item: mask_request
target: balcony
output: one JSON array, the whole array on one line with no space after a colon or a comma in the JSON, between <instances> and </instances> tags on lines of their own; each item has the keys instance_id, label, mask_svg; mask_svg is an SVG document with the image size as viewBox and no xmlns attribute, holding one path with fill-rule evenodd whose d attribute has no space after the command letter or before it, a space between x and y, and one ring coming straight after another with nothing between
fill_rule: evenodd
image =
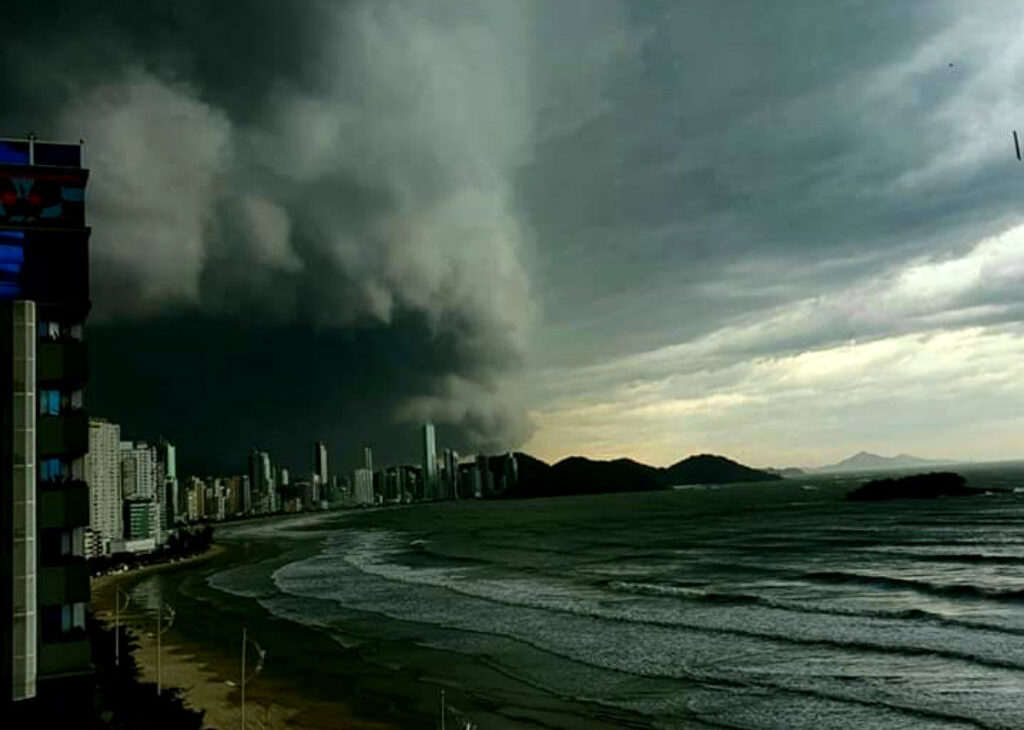
<instances>
[{"instance_id":1,"label":"balcony","mask_svg":"<svg viewBox=\"0 0 1024 730\"><path fill-rule=\"evenodd\" d=\"M89 639L80 637L75 640L67 640L50 643L41 643L40 648L38 666L39 679L44 680L64 676L86 673L91 671L91 648Z\"/></svg>"},{"instance_id":2,"label":"balcony","mask_svg":"<svg viewBox=\"0 0 1024 730\"><path fill-rule=\"evenodd\" d=\"M38 417L37 426L37 457L85 454L88 450L88 418L83 410L67 412L57 416L49 415L42 415Z\"/></svg>"},{"instance_id":3,"label":"balcony","mask_svg":"<svg viewBox=\"0 0 1024 730\"><path fill-rule=\"evenodd\" d=\"M51 383L61 383L67 390L83 386L88 379L88 351L86 342L70 340L63 341L40 341L37 351L37 379L40 385Z\"/></svg>"},{"instance_id":4,"label":"balcony","mask_svg":"<svg viewBox=\"0 0 1024 730\"><path fill-rule=\"evenodd\" d=\"M38 501L39 529L84 527L88 525L90 520L90 511L88 487L84 481L75 480L59 483L40 482L39 486Z\"/></svg>"},{"instance_id":5,"label":"balcony","mask_svg":"<svg viewBox=\"0 0 1024 730\"><path fill-rule=\"evenodd\" d=\"M53 605L80 602L88 602L90 598L90 570L84 558L77 558L71 562L61 565L41 566L38 573L37 598L39 605Z\"/></svg>"}]
</instances>

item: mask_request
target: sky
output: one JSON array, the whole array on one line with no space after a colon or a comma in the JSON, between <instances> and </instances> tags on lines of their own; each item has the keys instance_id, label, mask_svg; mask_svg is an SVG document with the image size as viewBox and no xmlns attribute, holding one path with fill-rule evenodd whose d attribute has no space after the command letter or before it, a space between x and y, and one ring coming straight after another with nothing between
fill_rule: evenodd
<instances>
[{"instance_id":1,"label":"sky","mask_svg":"<svg viewBox=\"0 0 1024 730\"><path fill-rule=\"evenodd\" d=\"M176 441L184 470L242 472L249 448L260 445L296 474L311 466L313 440L325 440L337 468L351 468L369 442L381 463L418 459L417 425L428 417L438 423L440 444L467 453L521 449L551 461L574 453L666 465L693 453L716 452L756 466L815 466L864 450L974 460L1024 457L1024 165L1015 158L1011 131L1024 128L1024 42L1012 21L1024 8L1013 2L752 1L470 0L238 0L232 3L44 0L7 9L0 72L0 134L86 140L92 283L90 412L117 420L130 438Z\"/></svg>"}]
</instances>

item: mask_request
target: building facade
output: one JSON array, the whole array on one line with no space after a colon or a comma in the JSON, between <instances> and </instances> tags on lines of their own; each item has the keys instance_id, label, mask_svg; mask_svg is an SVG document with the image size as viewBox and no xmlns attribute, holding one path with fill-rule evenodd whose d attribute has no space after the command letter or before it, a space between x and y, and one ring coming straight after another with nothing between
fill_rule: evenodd
<instances>
[{"instance_id":1,"label":"building facade","mask_svg":"<svg viewBox=\"0 0 1024 730\"><path fill-rule=\"evenodd\" d=\"M422 461L423 473L423 499L437 499L437 464L436 441L434 423L427 421L422 428L422 441L423 457Z\"/></svg>"},{"instance_id":2,"label":"building facade","mask_svg":"<svg viewBox=\"0 0 1024 730\"><path fill-rule=\"evenodd\" d=\"M262 514L270 513L276 509L278 502L275 483L275 477L271 460L267 452L255 449L250 453L249 464L249 495L247 507L247 512Z\"/></svg>"},{"instance_id":3,"label":"building facade","mask_svg":"<svg viewBox=\"0 0 1024 730\"><path fill-rule=\"evenodd\" d=\"M85 476L90 496L90 540L86 550L88 558L111 554L112 543L124 536L123 521L120 450L120 426L102 419L89 419L89 449L85 457Z\"/></svg>"},{"instance_id":4,"label":"building facade","mask_svg":"<svg viewBox=\"0 0 1024 730\"><path fill-rule=\"evenodd\" d=\"M165 532L164 522L165 494L160 475L160 470L156 447L143 442L122 441L120 445L121 477L122 489L125 500L132 499L136 501L149 500L152 504L151 511L154 517L152 534L147 536L153 538L158 546L162 544Z\"/></svg>"},{"instance_id":5,"label":"building facade","mask_svg":"<svg viewBox=\"0 0 1024 730\"><path fill-rule=\"evenodd\" d=\"M82 390L88 378L87 344L83 341L83 324L89 310L88 239L83 200L88 174L82 165L80 144L46 143L30 140L0 140L0 384L0 560L0 676L8 718L25 711L37 716L55 705L48 697L73 704L90 670L90 647L85 631L85 607L89 599L89 573L84 557L85 531L90 522L88 486L84 479L84 458L88 448L88 419L82 407Z\"/></svg>"},{"instance_id":6,"label":"building facade","mask_svg":"<svg viewBox=\"0 0 1024 730\"><path fill-rule=\"evenodd\" d=\"M375 500L374 493L374 473L366 468L355 469L354 476L354 499L357 504L364 505L373 505Z\"/></svg>"},{"instance_id":7,"label":"building facade","mask_svg":"<svg viewBox=\"0 0 1024 730\"><path fill-rule=\"evenodd\" d=\"M176 447L161 436L158 442L157 448L158 479L162 487L161 500L162 504L161 529L166 532L174 527L177 522L181 512L180 498L176 464Z\"/></svg>"},{"instance_id":8,"label":"building facade","mask_svg":"<svg viewBox=\"0 0 1024 730\"><path fill-rule=\"evenodd\" d=\"M313 483L325 486L328 484L328 472L327 449L326 444L322 442L317 442L314 444L313 465Z\"/></svg>"}]
</instances>

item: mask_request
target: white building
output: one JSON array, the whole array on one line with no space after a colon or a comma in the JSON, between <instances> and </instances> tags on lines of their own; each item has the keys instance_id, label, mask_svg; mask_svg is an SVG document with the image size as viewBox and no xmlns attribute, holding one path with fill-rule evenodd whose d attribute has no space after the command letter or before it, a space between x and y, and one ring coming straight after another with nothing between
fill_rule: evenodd
<instances>
[{"instance_id":1,"label":"white building","mask_svg":"<svg viewBox=\"0 0 1024 730\"><path fill-rule=\"evenodd\" d=\"M313 476L316 476L316 484L327 486L328 480L327 446L322 442L316 442L314 448Z\"/></svg>"},{"instance_id":2,"label":"white building","mask_svg":"<svg viewBox=\"0 0 1024 730\"><path fill-rule=\"evenodd\" d=\"M158 476L163 489L161 497L163 508L161 527L165 530L172 529L177 521L181 510L179 491L176 469L176 447L165 439L161 438L157 446Z\"/></svg>"},{"instance_id":3,"label":"white building","mask_svg":"<svg viewBox=\"0 0 1024 730\"><path fill-rule=\"evenodd\" d=\"M373 472L364 468L354 470L354 498L357 504L368 505L374 505Z\"/></svg>"},{"instance_id":4,"label":"white building","mask_svg":"<svg viewBox=\"0 0 1024 730\"><path fill-rule=\"evenodd\" d=\"M434 423L427 421L422 428L423 438L423 497L428 500L437 498L437 468L436 441Z\"/></svg>"},{"instance_id":5,"label":"white building","mask_svg":"<svg viewBox=\"0 0 1024 730\"><path fill-rule=\"evenodd\" d=\"M85 479L89 490L91 539L87 546L89 558L111 553L111 542L123 539L123 495L121 486L120 437L120 425L94 418L89 420L89 450L85 457Z\"/></svg>"}]
</instances>

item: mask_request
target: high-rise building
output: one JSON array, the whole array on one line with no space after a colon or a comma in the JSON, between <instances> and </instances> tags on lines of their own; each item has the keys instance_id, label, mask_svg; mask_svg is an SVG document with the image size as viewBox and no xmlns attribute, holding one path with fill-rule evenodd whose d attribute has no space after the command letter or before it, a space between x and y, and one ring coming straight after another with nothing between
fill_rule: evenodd
<instances>
[{"instance_id":1,"label":"high-rise building","mask_svg":"<svg viewBox=\"0 0 1024 730\"><path fill-rule=\"evenodd\" d=\"M156 504L153 499L137 496L132 496L124 499L124 525L125 529L124 538L126 543L146 542L151 540L155 541L155 536L158 529Z\"/></svg>"},{"instance_id":2,"label":"high-rise building","mask_svg":"<svg viewBox=\"0 0 1024 730\"><path fill-rule=\"evenodd\" d=\"M477 456L477 465L479 473L480 485L480 496L487 497L492 495L494 491L494 485L493 474L490 468L490 460L488 456L482 454Z\"/></svg>"},{"instance_id":3,"label":"high-rise building","mask_svg":"<svg viewBox=\"0 0 1024 730\"><path fill-rule=\"evenodd\" d=\"M363 468L373 471L373 456L372 449L369 445L365 445L363 449Z\"/></svg>"},{"instance_id":4,"label":"high-rise building","mask_svg":"<svg viewBox=\"0 0 1024 730\"><path fill-rule=\"evenodd\" d=\"M180 510L179 484L177 479L176 458L176 447L161 436L157 445L158 479L163 486L162 529L167 530L173 528L178 519Z\"/></svg>"},{"instance_id":5,"label":"high-rise building","mask_svg":"<svg viewBox=\"0 0 1024 730\"><path fill-rule=\"evenodd\" d=\"M322 442L316 442L314 445L313 468L314 484L327 486L328 480L327 446Z\"/></svg>"},{"instance_id":6,"label":"high-rise building","mask_svg":"<svg viewBox=\"0 0 1024 730\"><path fill-rule=\"evenodd\" d=\"M270 457L267 452L254 449L250 455L249 467L251 510L256 513L268 513L274 511L278 501L276 492L274 474Z\"/></svg>"},{"instance_id":7,"label":"high-rise building","mask_svg":"<svg viewBox=\"0 0 1024 730\"><path fill-rule=\"evenodd\" d=\"M89 229L85 226L84 193L89 172L82 168L80 144L59 144L28 140L0 140L0 384L0 504L0 679L8 723L12 714L27 711L20 702L40 697L30 710L35 724L44 724L40 713L54 706L46 697L72 703L83 683L69 678L82 677L90 671L90 647L84 631L85 608L89 598L88 566L84 563L85 531L90 521L88 487L84 479L84 456L88 449L88 419L82 407L82 391L87 379L87 356L82 327L89 309L88 260Z\"/></svg>"},{"instance_id":8,"label":"high-rise building","mask_svg":"<svg viewBox=\"0 0 1024 730\"><path fill-rule=\"evenodd\" d=\"M433 423L428 421L422 427L423 445L423 479L424 499L436 499L437 472L435 428Z\"/></svg>"},{"instance_id":9,"label":"high-rise building","mask_svg":"<svg viewBox=\"0 0 1024 730\"><path fill-rule=\"evenodd\" d=\"M225 481L225 516L233 516L242 512L243 504L243 482L247 482L248 477L238 476L230 476Z\"/></svg>"},{"instance_id":10,"label":"high-rise building","mask_svg":"<svg viewBox=\"0 0 1024 730\"><path fill-rule=\"evenodd\" d=\"M221 521L225 519L227 515L227 493L226 480L218 478L213 480L211 487L211 498L207 500L207 514L210 519Z\"/></svg>"},{"instance_id":11,"label":"high-rise building","mask_svg":"<svg viewBox=\"0 0 1024 730\"><path fill-rule=\"evenodd\" d=\"M120 426L102 419L89 419L89 450L85 457L85 478L88 485L91 517L90 522L91 539L86 551L89 558L111 553L111 542L123 539L123 497L121 481L120 440Z\"/></svg>"},{"instance_id":12,"label":"high-rise building","mask_svg":"<svg viewBox=\"0 0 1024 730\"><path fill-rule=\"evenodd\" d=\"M166 501L164 487L160 479L160 471L157 454L157 448L145 442L122 441L120 445L121 476L122 490L125 499L148 500L153 503L153 534L146 537L152 537L157 545L162 544L164 539L164 505Z\"/></svg>"},{"instance_id":13,"label":"high-rise building","mask_svg":"<svg viewBox=\"0 0 1024 730\"><path fill-rule=\"evenodd\" d=\"M445 499L458 499L458 453L450 449L444 449L442 455L443 477L441 481L441 489L440 498Z\"/></svg>"},{"instance_id":14,"label":"high-rise building","mask_svg":"<svg viewBox=\"0 0 1024 730\"><path fill-rule=\"evenodd\" d=\"M290 476L289 472L287 468L282 468L279 470L278 483L278 487L285 487L289 486L290 480Z\"/></svg>"},{"instance_id":15,"label":"high-rise building","mask_svg":"<svg viewBox=\"0 0 1024 730\"><path fill-rule=\"evenodd\" d=\"M239 509L241 514L250 514L252 511L252 496L251 477L248 475L243 475L240 477L239 494Z\"/></svg>"},{"instance_id":16,"label":"high-rise building","mask_svg":"<svg viewBox=\"0 0 1024 730\"><path fill-rule=\"evenodd\" d=\"M374 493L374 473L366 468L355 469L354 476L354 499L357 504L365 505L369 505L373 504L375 500Z\"/></svg>"},{"instance_id":17,"label":"high-rise building","mask_svg":"<svg viewBox=\"0 0 1024 730\"><path fill-rule=\"evenodd\" d=\"M155 498L157 491L157 465L156 450L145 442L121 441L120 446L120 454L122 482L125 497Z\"/></svg>"},{"instance_id":18,"label":"high-rise building","mask_svg":"<svg viewBox=\"0 0 1024 730\"><path fill-rule=\"evenodd\" d=\"M514 488L518 485L518 462L514 452L508 452L503 459L503 468L502 477L503 485L502 492Z\"/></svg>"}]
</instances>

